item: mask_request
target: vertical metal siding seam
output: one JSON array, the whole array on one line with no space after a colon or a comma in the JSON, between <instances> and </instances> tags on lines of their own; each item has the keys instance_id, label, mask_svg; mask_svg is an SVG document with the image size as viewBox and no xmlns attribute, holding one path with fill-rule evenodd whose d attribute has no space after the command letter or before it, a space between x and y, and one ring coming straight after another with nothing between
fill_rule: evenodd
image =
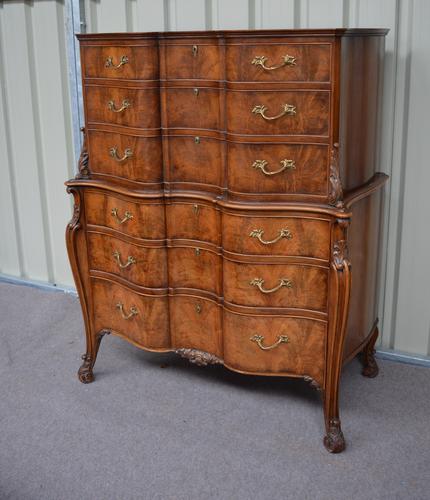
<instances>
[{"instance_id":1,"label":"vertical metal siding seam","mask_svg":"<svg viewBox=\"0 0 430 500\"><path fill-rule=\"evenodd\" d=\"M405 162L406 158L408 137L409 108L410 94L411 63L410 58L405 62L405 73L404 78L405 82L401 115L402 119L401 131L400 166L400 181L399 186L403 187L399 193L399 201L398 212L396 215L396 222L397 230L395 236L395 258L393 288L394 292L391 308L391 326L389 347L393 349L395 344L396 334L396 317L398 300L399 272L399 268L401 257L401 247L404 199ZM413 2L408 5L408 10L406 34L406 52L410 55L412 46L413 6ZM392 220L391 207L392 196L390 196L390 203L388 216L388 220ZM402 16L398 15L398 22L397 31L400 30ZM395 95L397 101L397 78L396 78L395 87ZM398 0L399 4L398 13L400 10L400 0ZM396 57L396 66L399 59ZM393 135L393 148L394 146L394 133ZM395 105L395 115L397 109ZM386 248L391 248L388 244ZM396 77L397 77L397 67L396 69ZM396 122L396 118L392 121Z\"/></svg>"},{"instance_id":2,"label":"vertical metal siding seam","mask_svg":"<svg viewBox=\"0 0 430 500\"><path fill-rule=\"evenodd\" d=\"M7 152L5 152L7 165L9 170L10 184L10 188L12 203L13 214L12 214L15 230L17 253L18 262L20 277L23 277L24 273L23 242L22 244L22 232L18 207L17 202L15 168L13 157L11 154L12 148L10 133L10 125L8 104L9 102L6 84L6 79L2 77L1 96L4 113L3 119L4 119ZM2 27L4 11L3 9L3 15L0 15L0 67L3 71L5 67L4 60L3 47L5 47L5 41L1 40L3 31Z\"/></svg>"},{"instance_id":3,"label":"vertical metal siding seam","mask_svg":"<svg viewBox=\"0 0 430 500\"><path fill-rule=\"evenodd\" d=\"M42 147L42 139L40 130L43 126L40 114L39 103L39 96L37 76L35 65L35 58L34 39L32 21L32 6L25 3L24 8L25 24L27 33L26 40L28 59L28 64L31 82L30 88L32 103L32 109L36 156L35 160L37 169L40 198L40 203L42 214L43 240L45 245L47 273L50 282L54 283L53 256L52 240L50 233L50 222L48 214L48 210L45 173L43 166L44 165Z\"/></svg>"},{"instance_id":4,"label":"vertical metal siding seam","mask_svg":"<svg viewBox=\"0 0 430 500\"><path fill-rule=\"evenodd\" d=\"M205 29L208 30L212 30L213 28L212 15L212 0L205 0L205 5L204 9L205 13Z\"/></svg>"},{"instance_id":5,"label":"vertical metal siding seam","mask_svg":"<svg viewBox=\"0 0 430 500\"><path fill-rule=\"evenodd\" d=\"M72 90L69 85L69 81L67 77L70 65L76 78L76 72L75 59L68 61L66 56L67 52L66 45L66 33L64 27L64 22L65 6L56 1L57 33L60 51L60 66L61 92L64 112L63 116L67 163L66 167L69 178L74 176L74 166L77 162L79 152L75 150L70 141L70 137L77 136L78 142L77 147L79 143L80 129L78 122L74 128L73 120L72 105L78 106L77 95L72 95ZM77 118L79 121L79 113Z\"/></svg>"}]
</instances>

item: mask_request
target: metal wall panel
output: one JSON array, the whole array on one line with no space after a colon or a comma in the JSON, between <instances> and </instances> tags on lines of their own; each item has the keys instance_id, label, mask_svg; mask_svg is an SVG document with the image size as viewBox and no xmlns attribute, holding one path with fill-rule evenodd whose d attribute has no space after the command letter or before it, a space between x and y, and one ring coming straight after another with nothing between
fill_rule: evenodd
<instances>
[{"instance_id":1,"label":"metal wall panel","mask_svg":"<svg viewBox=\"0 0 430 500\"><path fill-rule=\"evenodd\" d=\"M425 229L430 207L430 200L425 191L430 182L430 170L427 165L424 149L430 106L430 95L427 87L430 80L430 34L425 23L430 17L429 1L371 0L80 0L43 0L32 2L15 0L0 2L0 149L2 153L0 193L0 273L69 286L73 285L63 242L64 227L70 215L70 202L64 194L63 181L72 174L76 160L74 152L79 141L79 92L72 73L78 71L69 45L72 37L65 33L65 26L80 26L66 21L71 7L79 16L79 4L86 32L181 30L194 29L359 27L387 27L391 30L386 40L385 79L381 95L382 119L380 169L392 177L384 195L385 223L381 236L382 247L380 309L383 348L430 355L430 268L425 263L430 252L430 235Z\"/></svg>"}]
</instances>

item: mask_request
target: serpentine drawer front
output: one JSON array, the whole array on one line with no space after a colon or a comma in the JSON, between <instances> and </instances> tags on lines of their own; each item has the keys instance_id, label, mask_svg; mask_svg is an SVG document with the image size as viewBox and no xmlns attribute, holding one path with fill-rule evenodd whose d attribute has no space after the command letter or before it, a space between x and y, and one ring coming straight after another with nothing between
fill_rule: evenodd
<instances>
[{"instance_id":1,"label":"serpentine drawer front","mask_svg":"<svg viewBox=\"0 0 430 500\"><path fill-rule=\"evenodd\" d=\"M83 384L94 381L93 369L103 336L112 332L139 347L156 352L172 351L198 365L219 364L243 374L300 377L322 392L326 431L323 443L330 452L341 452L345 446L339 415L339 386L341 366L361 352L365 376L374 377L378 370L373 353L378 334L376 305L369 299L376 296L381 189L388 177L377 172L378 104L386 29L328 30L290 30L98 34L80 35L85 117L84 140L76 177L65 184L74 198L74 213L66 231L67 248L85 320L86 350L78 375Z\"/></svg>"}]
</instances>

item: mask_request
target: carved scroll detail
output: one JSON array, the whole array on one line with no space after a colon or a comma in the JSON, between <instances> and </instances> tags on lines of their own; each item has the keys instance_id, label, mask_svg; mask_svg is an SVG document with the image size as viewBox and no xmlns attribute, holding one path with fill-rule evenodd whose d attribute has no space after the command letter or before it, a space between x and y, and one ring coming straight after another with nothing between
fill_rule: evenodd
<instances>
[{"instance_id":1,"label":"carved scroll detail","mask_svg":"<svg viewBox=\"0 0 430 500\"><path fill-rule=\"evenodd\" d=\"M329 192L329 204L337 207L338 208L344 208L343 195L343 190L340 177L339 162L339 144L335 143L331 151L329 181L330 181Z\"/></svg>"},{"instance_id":2,"label":"carved scroll detail","mask_svg":"<svg viewBox=\"0 0 430 500\"><path fill-rule=\"evenodd\" d=\"M182 348L176 350L175 353L180 355L180 356L189 360L190 362L199 366L205 366L209 364L223 364L223 360L214 355L197 349Z\"/></svg>"},{"instance_id":3,"label":"carved scroll detail","mask_svg":"<svg viewBox=\"0 0 430 500\"><path fill-rule=\"evenodd\" d=\"M348 250L347 241L345 240L339 240L334 242L332 255L333 253L333 260L335 267L339 270L343 268L344 262L347 258Z\"/></svg>"},{"instance_id":4,"label":"carved scroll detail","mask_svg":"<svg viewBox=\"0 0 430 500\"><path fill-rule=\"evenodd\" d=\"M83 179L88 178L90 174L89 167L89 156L87 144L87 135L84 127L82 127L81 130L83 134L83 142L81 151L78 163L78 172L75 178L78 179Z\"/></svg>"}]
</instances>

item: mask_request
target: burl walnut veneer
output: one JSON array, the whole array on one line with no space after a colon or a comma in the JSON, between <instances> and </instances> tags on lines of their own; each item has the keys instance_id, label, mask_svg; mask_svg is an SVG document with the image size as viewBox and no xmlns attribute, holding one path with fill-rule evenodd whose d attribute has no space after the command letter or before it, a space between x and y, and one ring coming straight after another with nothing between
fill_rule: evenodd
<instances>
[{"instance_id":1,"label":"burl walnut veneer","mask_svg":"<svg viewBox=\"0 0 430 500\"><path fill-rule=\"evenodd\" d=\"M388 176L377 172L378 119L385 29L335 30L305 30L149 33L80 35L85 117L84 141L77 177L65 184L74 197L74 215L66 230L67 246L85 321L87 347L78 378L85 383L94 381L93 369L102 336L113 333L144 349L158 352L173 351L199 365L219 363L244 374L302 377L322 392L326 427L325 446L330 452L341 452L345 445L339 418L339 382L342 365L361 352L366 377L374 377L378 370L373 353L378 333L375 303L382 187Z\"/></svg>"}]
</instances>

